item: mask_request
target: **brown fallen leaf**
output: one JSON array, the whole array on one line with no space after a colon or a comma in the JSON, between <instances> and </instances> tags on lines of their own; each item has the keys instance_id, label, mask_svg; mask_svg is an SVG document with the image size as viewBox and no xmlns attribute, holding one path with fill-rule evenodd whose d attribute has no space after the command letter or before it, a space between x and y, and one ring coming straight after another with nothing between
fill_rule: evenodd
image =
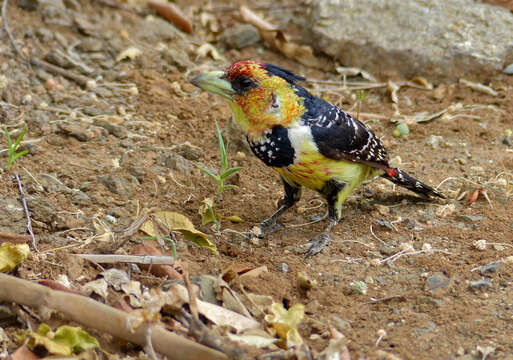
<instances>
[{"instance_id":1,"label":"brown fallen leaf","mask_svg":"<svg viewBox=\"0 0 513 360\"><path fill-rule=\"evenodd\" d=\"M148 265L144 264L137 264L143 270L149 270L151 274L160 277L168 277L168 279L182 279L182 277L173 267L169 265L157 264ZM143 243L133 247L131 253L134 255L157 255L159 256L163 254L157 249L153 246L151 241L143 241Z\"/></svg>"},{"instance_id":2,"label":"brown fallen leaf","mask_svg":"<svg viewBox=\"0 0 513 360\"><path fill-rule=\"evenodd\" d=\"M232 264L222 272L221 278L228 283L232 282L235 278L240 277L240 278L249 277L256 277L263 273L268 272L268 268L264 265L256 268L249 267L245 265L236 263Z\"/></svg>"},{"instance_id":3,"label":"brown fallen leaf","mask_svg":"<svg viewBox=\"0 0 513 360\"><path fill-rule=\"evenodd\" d=\"M175 4L166 1L156 0L148 0L148 6L156 11L158 15L175 25L179 29L189 34L193 34L193 27L191 22L182 12Z\"/></svg>"},{"instance_id":4,"label":"brown fallen leaf","mask_svg":"<svg viewBox=\"0 0 513 360\"><path fill-rule=\"evenodd\" d=\"M243 21L253 25L258 29L261 37L271 46L286 56L296 60L303 65L320 68L321 65L318 59L313 54L311 46L301 45L290 41L287 35L280 29L265 20L247 7L242 5L240 8L240 14Z\"/></svg>"}]
</instances>

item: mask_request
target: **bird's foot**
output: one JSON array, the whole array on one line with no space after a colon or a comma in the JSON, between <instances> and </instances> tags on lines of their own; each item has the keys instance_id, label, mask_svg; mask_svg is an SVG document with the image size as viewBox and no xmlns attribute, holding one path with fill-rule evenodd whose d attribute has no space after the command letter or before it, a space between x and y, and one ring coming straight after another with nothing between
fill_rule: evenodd
<instances>
[{"instance_id":1,"label":"bird's foot","mask_svg":"<svg viewBox=\"0 0 513 360\"><path fill-rule=\"evenodd\" d=\"M248 238L259 238L261 239L270 234L284 227L284 225L280 223L272 222L268 222L264 219L259 225L252 228L248 234Z\"/></svg>"},{"instance_id":2,"label":"bird's foot","mask_svg":"<svg viewBox=\"0 0 513 360\"><path fill-rule=\"evenodd\" d=\"M320 252L327 246L331 243L331 236L328 232L324 232L316 236L309 242L311 245L305 256L305 259L317 254Z\"/></svg>"}]
</instances>

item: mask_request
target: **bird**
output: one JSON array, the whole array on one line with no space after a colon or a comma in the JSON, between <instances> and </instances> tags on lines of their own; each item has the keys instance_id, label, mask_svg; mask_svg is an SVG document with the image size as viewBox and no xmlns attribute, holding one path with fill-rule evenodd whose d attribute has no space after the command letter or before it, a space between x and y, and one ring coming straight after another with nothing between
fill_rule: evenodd
<instances>
[{"instance_id":1,"label":"bird","mask_svg":"<svg viewBox=\"0 0 513 360\"><path fill-rule=\"evenodd\" d=\"M205 91L221 96L230 106L234 120L242 129L255 156L279 174L284 188L284 197L278 209L269 217L260 223L259 234L265 235L272 231L281 215L300 200L303 188L308 188L318 192L326 199L328 223L324 230L312 239L305 257L314 256L331 243L331 230L341 219L343 202L357 186L381 176L426 198L446 198L442 193L401 170L390 166L388 154L383 143L368 126L338 107L312 94L298 83L307 79L274 64L251 60L234 62L225 71L213 71L201 73L189 81L194 85Z\"/></svg>"}]
</instances>

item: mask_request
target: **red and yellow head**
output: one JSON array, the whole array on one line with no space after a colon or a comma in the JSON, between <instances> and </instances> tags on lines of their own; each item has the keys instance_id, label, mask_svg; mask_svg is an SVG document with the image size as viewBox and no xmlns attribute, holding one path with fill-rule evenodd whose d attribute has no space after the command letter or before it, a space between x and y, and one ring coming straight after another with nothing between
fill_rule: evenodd
<instances>
[{"instance_id":1,"label":"red and yellow head","mask_svg":"<svg viewBox=\"0 0 513 360\"><path fill-rule=\"evenodd\" d=\"M241 61L233 64L225 71L216 71L202 74L192 79L191 83L205 90L219 95L226 99L231 107L236 121L240 124L250 137L259 137L264 131L269 130L278 125L287 126L297 121L306 110L300 97L296 95L296 82L304 79L287 70L271 64L267 64L254 61Z\"/></svg>"}]
</instances>

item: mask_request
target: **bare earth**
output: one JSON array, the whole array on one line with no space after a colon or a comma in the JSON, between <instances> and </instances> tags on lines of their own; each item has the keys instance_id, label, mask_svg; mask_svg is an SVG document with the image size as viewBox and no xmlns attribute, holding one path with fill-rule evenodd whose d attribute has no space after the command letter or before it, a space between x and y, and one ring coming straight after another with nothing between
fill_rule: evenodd
<instances>
[{"instance_id":1,"label":"bare earth","mask_svg":"<svg viewBox=\"0 0 513 360\"><path fill-rule=\"evenodd\" d=\"M210 224L202 227L198 211L203 199L216 193L215 184L195 167L198 162L216 170L220 164L214 121L225 129L230 165L244 167L232 180L239 188L225 191L217 209L222 216L239 215L245 222L233 223L222 219L221 230L232 229L243 233L271 214L283 194L278 176L249 153L236 130L226 131L231 111L219 98L200 92L187 82L193 75L208 69L223 69L234 60L255 59L275 63L313 79L340 80L334 74L304 67L267 48L262 42L243 50L221 50L226 61L196 55L196 48L212 35L200 25L201 2L177 2L195 21L195 35L167 31L163 20L147 21L144 13L108 7L97 2L79 1L75 12L92 25L89 36L76 24L49 24L39 12L26 11L10 0L7 11L10 27L21 48L41 58L52 49L64 50L76 42L93 39L99 44L95 52L73 49L94 72L88 77L104 76L98 83L133 83L138 90L111 84L95 94L71 81L27 65L16 57L4 31L0 32L0 75L7 79L7 86L0 86L0 121L20 128L26 122L29 154L18 160L13 168L20 173L28 196L41 253L22 263L12 274L27 280L54 279L64 273L75 287L95 279L102 268L88 262L79 262L66 254L99 252L107 245L99 240L85 242L94 232L92 218L100 218L113 229L123 229L132 222L140 208L155 208L183 213L218 246L218 256L178 236L178 256L191 275L208 274L216 276L233 263L254 267L266 265L269 272L244 282L245 291L270 296L286 305L305 304L307 316L300 326L300 335L313 350L321 352L328 344L328 323L345 335L351 359L376 358L379 349L403 359L478 359L477 346L496 348L486 359L513 359L513 213L511 205L512 185L507 183L504 172L513 173L513 146L503 143L505 129L513 129L513 78L502 74L488 80L499 96L487 95L460 84L446 84L432 90L404 87L398 92L401 116L449 110L448 115L410 126L410 134L403 138L392 137L394 108L385 87L366 91L360 112L381 115L361 117L384 141L392 158L400 156L400 168L447 193L449 200L428 202L381 179L355 191L345 204L343 221L335 228L333 242L325 252L305 261L306 243L324 228L324 222L304 225L325 214L326 208L318 194L306 190L301 202L283 217L285 227L265 239L251 242L233 232L216 233ZM0 231L25 234L25 221L12 172L0 172ZM320 83L306 83L313 92L354 112L359 93ZM88 329L108 352L125 356L143 356L140 348L113 341L111 337ZM144 51L138 58L115 62L116 55L133 45ZM299 289L296 283L297 272L303 272L317 283L309 292ZM232 12L214 12L221 30L237 23ZM163 281L147 274L131 273L132 278L151 288ZM354 294L349 283L363 280L367 286L367 294ZM478 267L500 260L498 271L482 274ZM126 254L143 235L137 234L117 252ZM417 251L388 261L389 257L402 251L407 242ZM469 206L472 193L484 188L491 202L481 195ZM456 104L481 106L457 113ZM479 251L473 243L481 239L488 241L485 249ZM106 302L113 304L121 295L112 290ZM280 12L263 13L278 24ZM479 279L489 280L486 287L471 286ZM426 140L432 135L442 136L435 145ZM8 344L9 352L16 348L13 335ZM103 114L106 122L116 124L112 128L98 120ZM176 53L172 56L161 50L164 45ZM68 323L56 317L51 326ZM384 329L387 335L378 341L378 330ZM224 1L213 1L214 6L227 6ZM47 39L40 32L41 27L48 30ZM250 350L255 356L267 350Z\"/></svg>"}]
</instances>

